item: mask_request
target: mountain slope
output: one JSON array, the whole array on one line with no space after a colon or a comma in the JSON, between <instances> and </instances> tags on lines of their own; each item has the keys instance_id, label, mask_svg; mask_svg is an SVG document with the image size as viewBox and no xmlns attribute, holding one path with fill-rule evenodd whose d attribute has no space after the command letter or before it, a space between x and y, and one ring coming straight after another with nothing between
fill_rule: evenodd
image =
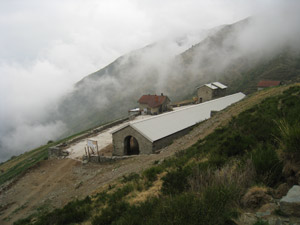
<instances>
[{"instance_id":1,"label":"mountain slope","mask_svg":"<svg viewBox=\"0 0 300 225\"><path fill-rule=\"evenodd\" d=\"M44 187L56 194L49 196L59 204L59 199L65 199L75 193L84 200L75 200L69 203L65 207L49 213L39 212L24 220L18 224L60 224L79 223L84 221L95 224L225 224L239 214L233 213L240 204L239 200L249 187L255 184L273 186L278 182L282 182L283 178L280 170L274 170L274 159L281 169L281 163L276 155L280 149L274 135L278 135L278 130L274 119L279 120L285 118L292 124L299 119L300 102L299 95L299 87L283 86L260 91L220 112L210 119L200 124L185 136L178 139L159 154L151 155L140 155L115 164L82 166L78 165L71 170L63 171L63 175L67 178L71 178L72 182L60 180L60 184L67 193L60 192L61 188L57 183ZM194 199L202 200L203 195L208 190L212 191L211 200L195 205ZM258 149L268 154L257 156L264 157L262 163L254 161ZM19 214L30 211L25 207L14 213ZM214 214L208 217L201 214L201 211ZM64 160L56 160L55 165L63 164ZM50 203L45 201L39 209ZM37 174L41 172L37 169L31 172ZM88 192L93 194L88 197L84 198ZM110 185L103 187L109 179ZM19 188L26 192L21 183ZM50 166L51 161L43 164ZM176 153L174 157L165 158ZM259 166L263 166L262 170L258 170ZM262 120L266 126L261 126ZM74 183L80 185L74 188ZM279 176L269 177L270 174ZM253 168L258 171L253 173ZM47 171L47 177L51 177ZM120 179L112 183L116 178ZM188 195L192 198L184 198ZM290 105L291 100L295 103ZM175 214L173 209L178 210ZM85 176L80 175L91 173ZM231 202L232 198L236 202ZM185 218L185 214L190 216Z\"/></svg>"},{"instance_id":2,"label":"mountain slope","mask_svg":"<svg viewBox=\"0 0 300 225\"><path fill-rule=\"evenodd\" d=\"M59 109L59 118L67 125L69 134L127 115L127 110L138 105L137 100L141 95L149 93L163 93L169 96L172 101L176 101L192 97L195 93L195 87L201 84L217 80L223 82L229 86L229 93L240 91L250 93L254 91L256 83L261 79L278 79L286 82L298 80L299 76L300 55L298 50L300 45L283 40L276 47L260 42L249 44L245 38L246 34L257 26L254 19L246 19L234 24L223 26L211 33L199 43L186 50L178 47L178 43L163 43L151 45L121 57L106 67L86 77L76 84L74 91L67 95L61 103Z\"/></svg>"}]
</instances>

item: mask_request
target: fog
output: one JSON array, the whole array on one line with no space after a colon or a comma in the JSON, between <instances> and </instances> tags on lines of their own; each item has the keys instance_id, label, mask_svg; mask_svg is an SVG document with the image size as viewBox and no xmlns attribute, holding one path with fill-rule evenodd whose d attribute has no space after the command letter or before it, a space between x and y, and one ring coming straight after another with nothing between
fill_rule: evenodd
<instances>
[{"instance_id":1,"label":"fog","mask_svg":"<svg viewBox=\"0 0 300 225\"><path fill-rule=\"evenodd\" d=\"M0 1L0 161L6 160L13 156L58 138L69 129L64 119L52 119L53 115L59 114L60 98L73 90L73 84L85 76L102 68L120 56L150 44L157 43L143 54L138 51L136 55L141 63L129 70L135 77L135 85L142 83L156 83L156 91L165 90L171 94L171 87L166 90L166 84L179 79L192 80L199 75L199 61L203 60L203 53L199 54L189 68L190 72L183 71L179 64L174 64L174 57L199 42L219 29L219 25L234 23L249 16L253 17L249 27L238 31L234 42L237 50L233 56L225 57L227 52L210 52L216 59L217 70L222 70L234 59L246 54L263 56L272 54L288 44L292 48L299 48L299 4L295 1L248 1L247 3L236 0L226 1L217 0L211 1L199 1L195 0L183 1L178 0L156 1L121 0L83 1L84 0L44 1L31 0L25 1ZM116 90L120 90L128 96L135 94L125 88L126 82L132 81L132 77L122 71L119 77L111 77L108 73L98 84L88 81L92 85L101 86L100 98L94 99L100 109L109 104L108 97ZM124 57L118 64L126 64L130 58ZM144 92L142 84L138 93ZM155 77L150 71L155 68ZM232 40L228 40L228 46L232 45ZM180 77L183 73L187 74L185 78ZM115 99L122 96L115 95Z\"/></svg>"}]
</instances>

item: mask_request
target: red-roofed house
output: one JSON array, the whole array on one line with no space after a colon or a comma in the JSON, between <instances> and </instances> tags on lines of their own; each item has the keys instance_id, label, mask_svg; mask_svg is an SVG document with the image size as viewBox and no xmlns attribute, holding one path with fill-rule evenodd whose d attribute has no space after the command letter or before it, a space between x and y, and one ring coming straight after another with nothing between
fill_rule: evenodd
<instances>
[{"instance_id":1,"label":"red-roofed house","mask_svg":"<svg viewBox=\"0 0 300 225\"><path fill-rule=\"evenodd\" d=\"M138 101L138 102L140 105L140 110L145 113L148 114L158 114L168 110L170 106L170 99L162 94L160 96L158 95L152 95L148 94L150 95L143 95Z\"/></svg>"},{"instance_id":2,"label":"red-roofed house","mask_svg":"<svg viewBox=\"0 0 300 225\"><path fill-rule=\"evenodd\" d=\"M282 83L281 81L267 80L263 80L261 81L257 84L258 91L259 90L261 90L265 88L277 86L281 85Z\"/></svg>"}]
</instances>

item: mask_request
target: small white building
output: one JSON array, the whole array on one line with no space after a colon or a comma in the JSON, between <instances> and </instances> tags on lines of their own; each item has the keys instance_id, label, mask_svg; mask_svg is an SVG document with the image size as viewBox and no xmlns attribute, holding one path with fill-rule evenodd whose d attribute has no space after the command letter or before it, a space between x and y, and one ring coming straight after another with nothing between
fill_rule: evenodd
<instances>
[{"instance_id":1,"label":"small white building","mask_svg":"<svg viewBox=\"0 0 300 225\"><path fill-rule=\"evenodd\" d=\"M211 83L205 84L196 88L197 90L198 103L200 103L211 100L217 98L222 97L226 95L226 92L227 86L219 82L213 82Z\"/></svg>"}]
</instances>

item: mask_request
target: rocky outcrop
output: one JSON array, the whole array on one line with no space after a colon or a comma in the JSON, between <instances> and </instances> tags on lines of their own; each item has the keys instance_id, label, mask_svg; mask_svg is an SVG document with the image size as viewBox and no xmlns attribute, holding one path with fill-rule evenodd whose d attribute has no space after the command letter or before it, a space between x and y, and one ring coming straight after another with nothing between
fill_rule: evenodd
<instances>
[{"instance_id":1,"label":"rocky outcrop","mask_svg":"<svg viewBox=\"0 0 300 225\"><path fill-rule=\"evenodd\" d=\"M300 217L300 186L298 185L294 185L288 192L286 196L283 197L280 201L280 210L285 214L289 216L291 216Z\"/></svg>"}]
</instances>

